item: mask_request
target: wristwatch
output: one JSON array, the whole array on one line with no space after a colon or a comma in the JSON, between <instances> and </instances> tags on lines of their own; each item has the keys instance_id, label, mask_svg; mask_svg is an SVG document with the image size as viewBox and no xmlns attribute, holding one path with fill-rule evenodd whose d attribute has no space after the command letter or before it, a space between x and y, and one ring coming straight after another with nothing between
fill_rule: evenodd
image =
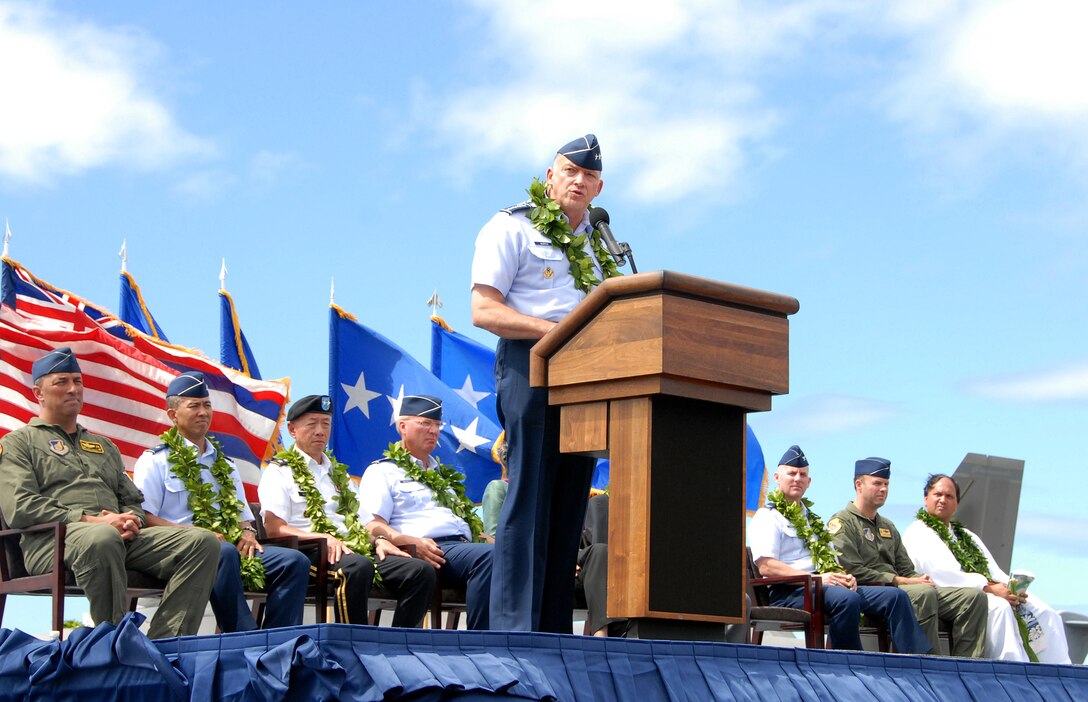
<instances>
[{"instance_id":1,"label":"wristwatch","mask_svg":"<svg viewBox=\"0 0 1088 702\"><path fill-rule=\"evenodd\" d=\"M257 534L257 529L251 526L246 526L242 527L243 531L247 531L253 533L253 534Z\"/></svg>"}]
</instances>

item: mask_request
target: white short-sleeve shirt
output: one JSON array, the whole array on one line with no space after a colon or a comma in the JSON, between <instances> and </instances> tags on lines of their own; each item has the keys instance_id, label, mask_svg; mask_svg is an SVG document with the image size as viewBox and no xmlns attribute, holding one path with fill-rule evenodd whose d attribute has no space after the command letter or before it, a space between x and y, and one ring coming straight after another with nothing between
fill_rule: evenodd
<instances>
[{"instance_id":1,"label":"white short-sleeve shirt","mask_svg":"<svg viewBox=\"0 0 1088 702\"><path fill-rule=\"evenodd\" d=\"M312 521L305 515L306 501L294 479L291 468L287 465L278 461L273 461L263 470L258 487L258 493L263 516L271 512L292 527L304 530L312 530ZM324 513L341 533L346 533L345 519L338 512L337 491L330 474L332 464L328 457L323 454L319 463L293 446L291 450L295 451L302 456L315 480L315 485L324 500ZM349 489L356 491L355 484L349 481Z\"/></svg>"},{"instance_id":2,"label":"white short-sleeve shirt","mask_svg":"<svg viewBox=\"0 0 1088 702\"><path fill-rule=\"evenodd\" d=\"M181 479L175 475L169 464L170 449L163 444L142 453L134 467L133 482L144 496L143 506L144 511L174 523L187 526L193 524L193 514L188 505L189 493ZM254 517L246 500L244 489L238 470L231 460L224 456L231 468L231 477L234 484L235 494L242 503L242 508L239 521L252 521ZM202 467L201 480L219 490L210 468L216 457L216 450L208 440L205 449L196 459ZM196 445L183 437L184 444L198 452Z\"/></svg>"},{"instance_id":3,"label":"white short-sleeve shirt","mask_svg":"<svg viewBox=\"0 0 1088 702\"><path fill-rule=\"evenodd\" d=\"M815 570L809 548L797 537L795 529L783 515L774 509L764 506L758 510L749 523L747 531L747 539L754 561L769 557L803 572L811 573ZM802 505L802 509L806 515L807 511Z\"/></svg>"},{"instance_id":4,"label":"white short-sleeve shirt","mask_svg":"<svg viewBox=\"0 0 1088 702\"><path fill-rule=\"evenodd\" d=\"M438 504L431 489L419 482L409 479L405 471L390 461L383 461L369 465L361 478L359 488L360 517L365 525L377 515L399 532L410 536L430 538L459 535L471 539L471 531L466 522L453 514L451 510ZM429 468L434 468L439 464L433 456L429 459Z\"/></svg>"},{"instance_id":5,"label":"white short-sleeve shirt","mask_svg":"<svg viewBox=\"0 0 1088 702\"><path fill-rule=\"evenodd\" d=\"M529 209L514 209L510 213L500 210L480 231L477 238L471 272L473 285L482 284L495 288L504 296L506 304L517 312L551 321L559 321L585 297L584 293L576 288L569 267L569 262L559 248L552 246L551 242L531 224L528 218ZM587 236L586 253L594 264L597 277L602 277ZM587 216L575 229L576 234L590 232Z\"/></svg>"}]
</instances>

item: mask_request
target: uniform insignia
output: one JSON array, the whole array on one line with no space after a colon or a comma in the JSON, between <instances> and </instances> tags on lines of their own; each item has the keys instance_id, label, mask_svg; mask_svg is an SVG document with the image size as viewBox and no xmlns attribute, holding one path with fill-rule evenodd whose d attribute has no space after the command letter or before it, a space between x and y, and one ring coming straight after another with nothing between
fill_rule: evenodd
<instances>
[{"instance_id":1,"label":"uniform insignia","mask_svg":"<svg viewBox=\"0 0 1088 702\"><path fill-rule=\"evenodd\" d=\"M835 517L830 520L827 524L828 531L831 535L835 535L841 531L843 524L839 518Z\"/></svg>"},{"instance_id":2,"label":"uniform insignia","mask_svg":"<svg viewBox=\"0 0 1088 702\"><path fill-rule=\"evenodd\" d=\"M891 538L892 534L891 530L887 528L879 528L879 535L883 538Z\"/></svg>"},{"instance_id":3,"label":"uniform insignia","mask_svg":"<svg viewBox=\"0 0 1088 702\"><path fill-rule=\"evenodd\" d=\"M330 411L331 407L331 399L327 396L323 396L321 399L321 405L322 411L326 412Z\"/></svg>"},{"instance_id":4,"label":"uniform insignia","mask_svg":"<svg viewBox=\"0 0 1088 702\"><path fill-rule=\"evenodd\" d=\"M104 448L102 444L98 442L89 441L80 439L80 448L86 452L98 454L104 454Z\"/></svg>"},{"instance_id":5,"label":"uniform insignia","mask_svg":"<svg viewBox=\"0 0 1088 702\"><path fill-rule=\"evenodd\" d=\"M69 454L69 448L66 442L58 439L54 439L49 441L50 450L59 456L63 456Z\"/></svg>"},{"instance_id":6,"label":"uniform insignia","mask_svg":"<svg viewBox=\"0 0 1088 702\"><path fill-rule=\"evenodd\" d=\"M875 541L875 536L873 532L870 528L867 527L863 529L863 535L865 539L871 542Z\"/></svg>"},{"instance_id":7,"label":"uniform insignia","mask_svg":"<svg viewBox=\"0 0 1088 702\"><path fill-rule=\"evenodd\" d=\"M162 444L157 445L146 450L147 454L148 453L154 454L159 453L168 449L168 446L164 443L160 443Z\"/></svg>"},{"instance_id":8,"label":"uniform insignia","mask_svg":"<svg viewBox=\"0 0 1088 702\"><path fill-rule=\"evenodd\" d=\"M535 207L530 199L509 207L503 208L499 211L509 214L516 214L516 213L528 210Z\"/></svg>"},{"instance_id":9,"label":"uniform insignia","mask_svg":"<svg viewBox=\"0 0 1088 702\"><path fill-rule=\"evenodd\" d=\"M550 267L545 267L543 271L543 277L546 279L550 279L553 277L554 273L553 269Z\"/></svg>"}]
</instances>

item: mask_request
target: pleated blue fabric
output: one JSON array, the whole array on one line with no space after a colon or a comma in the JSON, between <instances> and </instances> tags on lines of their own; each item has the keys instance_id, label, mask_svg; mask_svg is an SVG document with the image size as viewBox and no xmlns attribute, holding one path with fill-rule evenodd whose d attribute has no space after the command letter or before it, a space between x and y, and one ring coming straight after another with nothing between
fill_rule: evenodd
<instances>
[{"instance_id":1,"label":"pleated blue fabric","mask_svg":"<svg viewBox=\"0 0 1088 702\"><path fill-rule=\"evenodd\" d=\"M8 700L226 700L270 702L276 700L493 700L497 697L594 702L610 700L700 702L708 700L798 702L822 700L900 702L963 701L1070 702L1088 699L1088 670L1082 667L690 642L643 641L526 633L408 630L331 624L149 642L138 630L141 615L128 616L120 625L78 630L63 642L37 640L20 632L0 630L0 702Z\"/></svg>"}]
</instances>

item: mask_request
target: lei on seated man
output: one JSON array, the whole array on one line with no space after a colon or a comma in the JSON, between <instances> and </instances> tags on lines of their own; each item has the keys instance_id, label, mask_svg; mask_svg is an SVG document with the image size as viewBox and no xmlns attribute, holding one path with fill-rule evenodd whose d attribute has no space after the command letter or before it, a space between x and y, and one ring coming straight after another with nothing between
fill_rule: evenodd
<instances>
[{"instance_id":1,"label":"lei on seated man","mask_svg":"<svg viewBox=\"0 0 1088 702\"><path fill-rule=\"evenodd\" d=\"M374 541L360 519L357 487L350 478L347 467L326 451L331 435L332 401L327 395L309 395L294 402L287 414L288 433L296 441L290 448L277 454L262 473L258 489L266 532L270 536L320 537L326 540L329 573L335 584L334 609L337 622L363 624L368 622L368 602L373 586L377 583L398 601L392 621L394 627L419 627L430 605L436 581L434 570L425 562L411 556L386 539Z\"/></svg>"},{"instance_id":2,"label":"lei on seated man","mask_svg":"<svg viewBox=\"0 0 1088 702\"><path fill-rule=\"evenodd\" d=\"M828 619L830 648L862 650L859 623L861 613L886 620L897 653L929 653L932 646L917 621L908 594L898 588L858 585L855 577L847 573L837 560L838 553L831 542L831 536L821 519L812 510L812 502L803 496L811 483L808 460L799 446L793 445L783 455L773 476L778 488L768 495L768 502L753 516L747 532L753 558L761 575L767 577L815 573L823 580L824 612ZM772 605L801 608L803 600L803 587L779 583L768 588Z\"/></svg>"}]
</instances>

